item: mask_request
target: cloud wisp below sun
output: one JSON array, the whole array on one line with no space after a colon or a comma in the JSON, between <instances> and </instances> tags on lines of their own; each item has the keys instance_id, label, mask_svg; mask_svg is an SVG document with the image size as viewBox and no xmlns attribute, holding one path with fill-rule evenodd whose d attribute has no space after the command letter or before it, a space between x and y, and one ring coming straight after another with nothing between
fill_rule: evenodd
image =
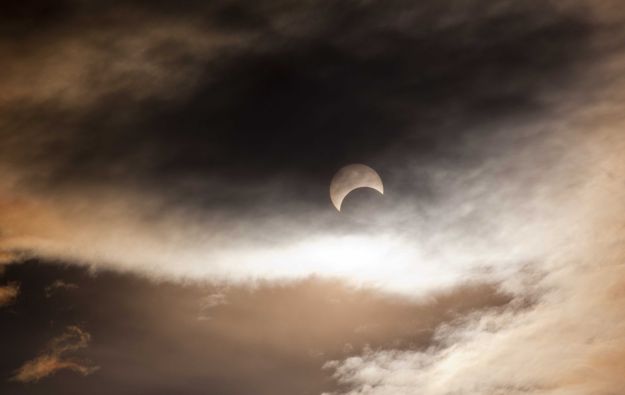
<instances>
[{"instance_id":1,"label":"cloud wisp below sun","mask_svg":"<svg viewBox=\"0 0 625 395\"><path fill-rule=\"evenodd\" d=\"M68 353L71 353L87 347L91 339L91 335L79 327L75 326L68 326L63 334L53 339L43 353L35 358L23 364L15 373L13 380L20 382L36 382L61 370L70 370L83 375L88 375L96 371L98 367L79 359L67 356Z\"/></svg>"}]
</instances>

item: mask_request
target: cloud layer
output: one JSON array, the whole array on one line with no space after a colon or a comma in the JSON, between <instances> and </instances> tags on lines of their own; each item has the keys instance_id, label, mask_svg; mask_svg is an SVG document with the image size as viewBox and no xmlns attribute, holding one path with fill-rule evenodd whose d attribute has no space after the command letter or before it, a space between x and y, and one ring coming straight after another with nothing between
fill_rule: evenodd
<instances>
[{"instance_id":1,"label":"cloud layer","mask_svg":"<svg viewBox=\"0 0 625 395\"><path fill-rule=\"evenodd\" d=\"M622 251L623 139L624 12L617 1L399 1L308 1L296 3L270 0L253 3L235 1L185 2L183 9L169 3L64 1L51 8L30 0L31 13L17 7L2 15L0 102L0 264L36 257L182 283L263 284L274 290L291 281L314 276L338 278L350 285L368 285L383 293L398 292L420 302L442 288L459 289L469 281L496 282L511 300L487 302L448 317L437 303L416 313L431 317L422 340L394 345L380 341L358 356L331 341L353 331L336 313L336 327L302 323L250 302L246 312L267 311L303 333L312 329L335 354L313 354L349 395L456 394L608 395L623 389ZM41 355L23 365L13 377L20 382L36 381L65 368L87 376L95 367L65 355L85 348L91 337L73 325ZM380 172L385 184L384 200L356 193L340 216L331 208L327 188L335 170L351 162L365 162ZM201 332L196 323L237 300L219 291L211 293L191 312L195 323L171 328L156 311L154 322L180 337ZM247 321L223 320L220 329L263 350ZM297 353L284 343L283 328L267 324L264 334L284 356ZM0 305L14 301L19 289L11 285L0 288ZM205 373L182 365L176 373L197 377ZM254 373L261 364L251 360L245 371ZM143 343L131 344L139 355Z\"/></svg>"},{"instance_id":2,"label":"cloud layer","mask_svg":"<svg viewBox=\"0 0 625 395\"><path fill-rule=\"evenodd\" d=\"M27 17L16 7L1 40L5 73L0 120L0 211L0 248L7 254L38 256L139 273L156 278L244 281L251 279L293 279L318 274L405 292L453 284L485 267L514 265L537 256L569 206L555 197L564 195L582 176L586 160L564 160L583 153L576 142L581 132L561 130L569 124L551 116L566 105L560 96L579 89L575 83L595 48L596 25L583 4L507 1L487 6L477 1L429 2L329 2L320 0L294 4L266 0L252 6L238 2L190 3L176 13L168 2L149 8L136 1L123 6L112 3L67 1L52 10L33 2L36 17ZM363 194L341 217L331 210L327 187L335 170L350 162L366 162L382 174L387 194L378 202ZM35 20L42 30L23 29Z\"/></svg>"}]
</instances>

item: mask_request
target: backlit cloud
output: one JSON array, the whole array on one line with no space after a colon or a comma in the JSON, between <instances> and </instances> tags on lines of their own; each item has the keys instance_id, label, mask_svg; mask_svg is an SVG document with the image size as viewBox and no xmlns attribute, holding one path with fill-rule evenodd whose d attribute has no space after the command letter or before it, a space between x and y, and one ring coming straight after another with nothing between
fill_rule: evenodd
<instances>
[{"instance_id":1,"label":"backlit cloud","mask_svg":"<svg viewBox=\"0 0 625 395\"><path fill-rule=\"evenodd\" d=\"M575 223L574 243L564 245L518 272L504 278L502 286L514 292L514 300L503 309L467 315L451 324L438 326L435 342L428 349L383 349L369 350L359 356L327 362L326 367L347 389L344 393L352 395L422 394L427 395L458 394L462 395L487 394L577 395L618 393L623 387L623 357L625 318L623 311L623 284L625 280L622 244L624 238L622 200L625 195L615 174L623 174L622 140L614 135L603 140L610 145L595 165L602 170L586 184L586 188L577 192L590 205L578 207L588 220Z\"/></svg>"},{"instance_id":2,"label":"backlit cloud","mask_svg":"<svg viewBox=\"0 0 625 395\"><path fill-rule=\"evenodd\" d=\"M586 55L596 52L597 23L581 3L543 4L509 0L486 6L480 1L406 3L347 2L345 7L321 0L292 4L267 0L254 5L244 2L190 2L189 9L174 11L165 3L149 8L136 1L120 9L103 3L69 2L75 11L66 15L62 7L36 15L47 34L20 26L34 22L16 10L6 18L8 43L0 47L5 74L1 78L3 110L0 114L0 248L6 252L129 272L162 279L239 282L300 279L314 274L412 295L455 284L490 269L494 278L554 247L567 237L552 230L567 227L568 213L574 211L576 186L596 157L585 157L585 146L576 142L586 131L570 127L580 121L551 115L577 104L579 67L595 67ZM342 215L332 212L327 188L335 170L352 161L368 163L381 174L387 193L376 207Z\"/></svg>"},{"instance_id":3,"label":"backlit cloud","mask_svg":"<svg viewBox=\"0 0 625 395\"><path fill-rule=\"evenodd\" d=\"M622 391L624 335L622 250L625 189L623 93L625 85L625 7L617 0L512 0L334 1L233 0L169 2L63 1L51 6L28 0L26 10L14 5L0 15L0 265L15 270L0 291L0 304L31 309L34 316L11 320L14 335L35 323L52 326L108 318L90 331L111 348L89 349L90 333L71 325L42 352L15 371L11 385L37 381L66 369L87 377L97 368L79 356L90 351L108 359L112 378L161 385L225 376L223 393L249 392L250 384L240 385L239 375L267 384L271 373L284 379L286 394L330 387L299 382L294 372L336 380L335 394L364 395L540 395L612 394ZM353 191L337 213L327 191L334 173L348 163L366 163L383 179L385 195ZM64 265L82 273L75 282L53 271ZM85 272L115 279L98 288ZM36 306L46 303L55 317L40 318ZM190 288L208 284L213 288L189 296ZM116 361L133 359L131 373ZM131 318L116 322L118 309ZM277 394L271 382L263 393ZM69 289L65 298L51 296ZM127 280L124 293L115 288Z\"/></svg>"}]
</instances>

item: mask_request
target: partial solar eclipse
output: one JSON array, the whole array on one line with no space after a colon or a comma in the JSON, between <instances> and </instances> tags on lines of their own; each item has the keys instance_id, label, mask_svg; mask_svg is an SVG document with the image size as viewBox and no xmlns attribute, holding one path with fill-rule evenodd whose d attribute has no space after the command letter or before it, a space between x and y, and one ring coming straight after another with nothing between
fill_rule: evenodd
<instances>
[{"instance_id":1,"label":"partial solar eclipse","mask_svg":"<svg viewBox=\"0 0 625 395\"><path fill-rule=\"evenodd\" d=\"M330 185L330 197L332 202L336 209L340 212L342 203L346 196L352 191L356 189L366 187L371 188L383 194L383 184L381 179L377 172L370 167L363 164L350 164L340 169L333 178Z\"/></svg>"}]
</instances>

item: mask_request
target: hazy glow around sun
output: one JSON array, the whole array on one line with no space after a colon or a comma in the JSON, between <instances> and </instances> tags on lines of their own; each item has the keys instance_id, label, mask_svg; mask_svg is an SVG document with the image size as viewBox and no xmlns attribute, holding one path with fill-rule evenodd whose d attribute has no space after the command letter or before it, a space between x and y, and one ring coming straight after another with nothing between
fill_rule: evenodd
<instances>
[{"instance_id":1,"label":"hazy glow around sun","mask_svg":"<svg viewBox=\"0 0 625 395\"><path fill-rule=\"evenodd\" d=\"M409 295L418 295L431 290L448 286L466 278L475 267L472 261L479 261L473 253L463 257L459 254L434 255L425 252L418 242L387 234L378 236L364 235L334 235L320 236L289 245L258 249L252 248L236 252L224 251L211 259L219 268L214 265L203 265L207 270L215 270L231 280L260 279L286 280L314 276L339 279L356 286L372 286L388 292ZM198 271L191 276L195 277L206 277L209 273ZM203 266L193 265L196 270Z\"/></svg>"}]
</instances>

